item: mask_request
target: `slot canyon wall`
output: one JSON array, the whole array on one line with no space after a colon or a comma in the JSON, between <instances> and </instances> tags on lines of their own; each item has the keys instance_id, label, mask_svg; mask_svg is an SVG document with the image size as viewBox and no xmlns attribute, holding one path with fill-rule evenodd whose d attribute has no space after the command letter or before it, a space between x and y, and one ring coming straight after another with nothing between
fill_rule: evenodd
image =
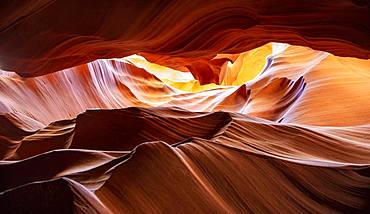
<instances>
[{"instance_id":1,"label":"slot canyon wall","mask_svg":"<svg viewBox=\"0 0 370 214\"><path fill-rule=\"evenodd\" d=\"M113 0L101 1L63 0L5 0L0 2L0 213L11 213L246 213L282 212L287 213L327 213L336 212L365 213L370 211L370 4L366 0L278 1L269 0L187 1L135 1Z\"/></svg>"}]
</instances>

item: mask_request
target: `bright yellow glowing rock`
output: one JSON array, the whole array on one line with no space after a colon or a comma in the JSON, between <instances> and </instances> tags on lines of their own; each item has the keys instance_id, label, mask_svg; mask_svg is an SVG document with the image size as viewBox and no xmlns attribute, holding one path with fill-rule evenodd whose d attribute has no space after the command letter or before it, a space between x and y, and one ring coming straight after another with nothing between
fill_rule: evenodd
<instances>
[{"instance_id":1,"label":"bright yellow glowing rock","mask_svg":"<svg viewBox=\"0 0 370 214\"><path fill-rule=\"evenodd\" d=\"M236 86L241 85L255 78L259 74L261 73L268 62L268 58L272 53L272 43L269 43L260 47L240 54L234 63L228 62L226 68L221 71L220 75L222 80L220 85L231 85Z\"/></svg>"},{"instance_id":2,"label":"bright yellow glowing rock","mask_svg":"<svg viewBox=\"0 0 370 214\"><path fill-rule=\"evenodd\" d=\"M229 86L239 86L253 79L261 73L268 64L269 56L273 55L273 47L274 43L269 43L260 47L237 55L225 54L220 54L215 57L215 59L220 58L228 58L234 60L234 62L226 62L222 67L219 76L219 84L214 83L201 85L199 81L195 79L191 72L185 72L176 70L147 61L144 57L138 55L134 55L123 58L123 60L146 70L168 85L180 90L190 92L196 92L218 88L223 88Z\"/></svg>"}]
</instances>

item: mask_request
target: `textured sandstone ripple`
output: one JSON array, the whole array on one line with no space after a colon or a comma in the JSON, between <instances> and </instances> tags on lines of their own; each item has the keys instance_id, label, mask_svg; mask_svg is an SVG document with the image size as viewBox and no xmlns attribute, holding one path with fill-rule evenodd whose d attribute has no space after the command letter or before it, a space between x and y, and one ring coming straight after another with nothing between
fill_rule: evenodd
<instances>
[{"instance_id":1,"label":"textured sandstone ripple","mask_svg":"<svg viewBox=\"0 0 370 214\"><path fill-rule=\"evenodd\" d=\"M367 209L370 180L365 171L370 163L369 139L370 127L344 127L340 128L308 126L301 127L251 118L241 114L219 112L211 113L191 113L178 109L162 108L158 109L132 108L119 110L89 111L78 117L76 121L68 121L76 124L72 142L62 146L58 149L18 161L2 161L0 167L2 180L0 201L4 207L10 197L21 197L33 188L49 188L53 191L68 191L77 181L78 196L69 196L72 201L71 208L77 210L82 209L78 204L80 200L98 200L92 204L84 202L81 206L92 211L96 209L115 212L151 211L188 212L192 211L207 212L215 211L222 212L272 212L278 209L288 212L319 211L351 211ZM100 137L101 133L88 127L90 122L82 117L95 118L94 122L111 129L104 129L104 138ZM49 179L69 178L74 181L67 186L62 186ZM95 139L93 144L86 144L86 139ZM49 192L43 192L39 197L48 197ZM228 121L220 125L212 120ZM351 135L362 135L361 140ZM17 176L20 171L28 176ZM88 130L89 134L80 135ZM336 137L335 133L340 133L340 137ZM131 121L128 117L137 119ZM88 190L94 190L94 194Z\"/></svg>"},{"instance_id":2,"label":"textured sandstone ripple","mask_svg":"<svg viewBox=\"0 0 370 214\"><path fill-rule=\"evenodd\" d=\"M370 180L370 93L370 60L335 56L329 53L304 47L278 43L269 43L256 49L238 53L222 53L209 59L200 57L170 56L157 53L139 53L124 58L102 59L56 72L51 69L44 76L24 78L15 73L0 70L0 207L5 213L36 212L119 213L153 212L188 213L262 213L279 211L285 213L369 212Z\"/></svg>"}]
</instances>

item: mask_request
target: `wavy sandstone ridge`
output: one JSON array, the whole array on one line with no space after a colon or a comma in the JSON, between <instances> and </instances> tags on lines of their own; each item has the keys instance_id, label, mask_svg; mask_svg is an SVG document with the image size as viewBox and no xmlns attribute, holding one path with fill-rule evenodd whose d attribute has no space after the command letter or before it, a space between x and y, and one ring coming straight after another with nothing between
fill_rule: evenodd
<instances>
[{"instance_id":1,"label":"wavy sandstone ridge","mask_svg":"<svg viewBox=\"0 0 370 214\"><path fill-rule=\"evenodd\" d=\"M370 162L369 138L370 126L336 128L332 127L301 126L287 125L250 118L240 114L220 112L212 113L192 113L178 109L162 108L148 109L130 108L121 110L89 111L79 116L75 121L63 122L65 127L75 123L72 133L61 133L48 136L59 140L61 135L73 135L72 139L39 155L19 161L2 161L0 168L2 178L0 202L3 206L15 206L7 203L11 197L24 198L23 194L34 194L37 188L48 188L51 192L38 193L37 197L47 197L51 200L62 195L48 196L55 191L66 191L71 195L71 188L77 188L67 200L57 200L51 209L59 207L63 203L70 203L65 209L101 210L112 213L147 211L191 212L195 210L201 212L272 212L278 209L285 212L364 211L369 209L370 178L367 173ZM49 127L45 129L52 133L57 127ZM28 176L16 176L20 171ZM61 179L68 180L61 182L48 180ZM91 126L91 120L100 126ZM34 141L34 148L41 147ZM35 137L40 134L36 133L28 137Z\"/></svg>"},{"instance_id":2,"label":"wavy sandstone ridge","mask_svg":"<svg viewBox=\"0 0 370 214\"><path fill-rule=\"evenodd\" d=\"M33 131L43 127L56 120L72 119L87 109L114 109L134 106L143 107L177 107L193 111L215 111L220 110L241 113L274 121L313 125L338 126L365 125L369 123L370 114L368 110L370 85L368 84L370 77L368 73L370 65L370 60L362 60L354 58L336 57L325 52L317 51L305 47L275 43L266 45L270 52L257 52L265 57L262 66L249 66L250 62L245 59L245 54L233 56L232 62L226 61L217 77L220 81L216 84L212 83L204 85L190 72L180 71L148 62L145 58L129 57L120 59L100 60L40 77L24 79L13 73L2 71L0 77L0 111L6 113L8 118L26 130ZM254 78L246 83L244 81L252 71Z\"/></svg>"},{"instance_id":3,"label":"wavy sandstone ridge","mask_svg":"<svg viewBox=\"0 0 370 214\"><path fill-rule=\"evenodd\" d=\"M366 114L369 60L336 57L330 54L303 47L278 44L267 45L269 55L262 51L265 61L253 79L246 83L238 84L248 70L255 72L256 67L250 67L245 54L233 56L222 56L230 59L219 74L219 84L202 85L190 73L152 64L137 56L120 59L95 61L86 65L31 79L23 79L14 74L3 72L1 76L3 112L1 119L0 175L3 181L0 185L0 205L7 211L22 212L24 207L34 211L51 211L93 213L160 212L273 212L277 210L290 213L305 212L369 212L370 178L369 174L370 154L370 129L368 117L358 117L359 112ZM15 200L24 201L22 207L17 206ZM355 111L345 111L347 105ZM44 201L46 205L37 203L38 199Z\"/></svg>"}]
</instances>

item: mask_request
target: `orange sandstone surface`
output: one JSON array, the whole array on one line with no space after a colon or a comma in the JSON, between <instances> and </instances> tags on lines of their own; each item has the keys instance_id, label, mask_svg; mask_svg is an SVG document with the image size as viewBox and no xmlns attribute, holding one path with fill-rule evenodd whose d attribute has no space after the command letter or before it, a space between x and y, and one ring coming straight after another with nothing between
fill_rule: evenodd
<instances>
[{"instance_id":1,"label":"orange sandstone surface","mask_svg":"<svg viewBox=\"0 0 370 214\"><path fill-rule=\"evenodd\" d=\"M0 1L0 213L285 213L370 213L370 31L370 14L368 1L308 1L254 1L123 1L39 0L31 1Z\"/></svg>"}]
</instances>

